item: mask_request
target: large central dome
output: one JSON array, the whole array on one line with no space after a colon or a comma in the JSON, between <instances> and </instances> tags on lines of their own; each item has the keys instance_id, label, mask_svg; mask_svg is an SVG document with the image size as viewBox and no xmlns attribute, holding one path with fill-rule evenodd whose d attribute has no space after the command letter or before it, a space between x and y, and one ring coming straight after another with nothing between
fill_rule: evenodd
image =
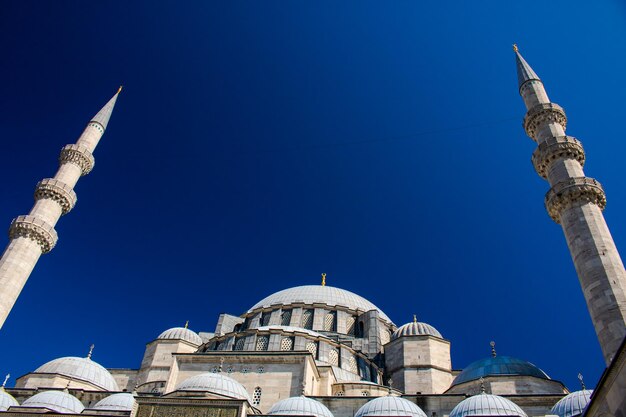
<instances>
[{"instance_id":1,"label":"large central dome","mask_svg":"<svg viewBox=\"0 0 626 417\"><path fill-rule=\"evenodd\" d=\"M342 306L352 310L356 310L364 312L372 310L377 310L383 320L391 323L391 321L384 312L369 301L362 297L349 291L334 287L317 285L305 285L286 289L277 292L263 299L250 308L248 312L261 308L280 305L287 305L299 303L308 305L317 304L325 304L331 306Z\"/></svg>"}]
</instances>

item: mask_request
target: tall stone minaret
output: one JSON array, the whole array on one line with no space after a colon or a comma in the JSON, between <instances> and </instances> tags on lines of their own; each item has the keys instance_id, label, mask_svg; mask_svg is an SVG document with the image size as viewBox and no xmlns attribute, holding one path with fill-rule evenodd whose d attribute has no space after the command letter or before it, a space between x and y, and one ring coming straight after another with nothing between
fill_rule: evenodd
<instances>
[{"instance_id":1,"label":"tall stone minaret","mask_svg":"<svg viewBox=\"0 0 626 417\"><path fill-rule=\"evenodd\" d=\"M92 154L106 128L121 88L117 92L108 102L91 120L75 144L69 144L62 148L59 160L60 166L54 177L44 179L37 184L34 195L35 204L28 215L19 216L12 221L9 230L9 244L0 258L0 329L4 323L41 254L49 253L54 247L58 239L57 233L54 227L61 215L68 213L76 203L77 197L73 189L80 177L89 173L93 168L95 161Z\"/></svg>"},{"instance_id":2,"label":"tall stone minaret","mask_svg":"<svg viewBox=\"0 0 626 417\"><path fill-rule=\"evenodd\" d=\"M623 264L602 213L606 203L605 193L599 182L586 176L583 170L585 155L582 145L578 140L565 134L567 120L564 110L556 104L551 103L540 79L520 54L515 46L519 91L528 110L523 122L525 131L538 145L532 156L532 162L538 174L552 185L545 197L545 206L552 219L562 226L607 366L611 361L626 335L626 274Z\"/></svg>"}]
</instances>

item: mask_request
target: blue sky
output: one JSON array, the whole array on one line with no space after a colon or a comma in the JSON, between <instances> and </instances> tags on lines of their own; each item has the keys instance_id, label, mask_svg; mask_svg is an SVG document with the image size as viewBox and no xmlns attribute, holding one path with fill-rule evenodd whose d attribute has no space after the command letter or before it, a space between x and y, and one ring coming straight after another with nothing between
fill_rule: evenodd
<instances>
[{"instance_id":1,"label":"blue sky","mask_svg":"<svg viewBox=\"0 0 626 417\"><path fill-rule=\"evenodd\" d=\"M40 260L0 335L0 371L18 377L59 356L86 356L90 343L96 344L93 359L107 367L139 367L145 344L165 329L186 323L195 331L213 331L219 312L241 314L267 294L292 286L320 283L320 273L328 273L328 284L353 291L372 301L399 325L417 318L435 326L451 343L455 370L490 354L489 341L496 340L498 353L531 361L572 389L578 389L577 374L582 371L588 386L594 386L605 366L560 226L551 221L542 204L549 185L536 174L529 159L535 146L520 127L525 110L518 93L512 45L514 41L544 82L552 100L566 109L569 133L582 141L587 152L586 174L603 182L609 199L605 214L618 248L626 248L625 140L621 125L626 95L626 11L622 2L436 2L53 2L7 1L0 14L3 93L0 97L0 138L2 149L0 222L8 226L13 217L29 212L35 183L55 173L59 148L76 140L85 124L123 83L125 87L105 135L95 152L96 169L77 183L78 206L58 223L59 245Z\"/></svg>"}]
</instances>

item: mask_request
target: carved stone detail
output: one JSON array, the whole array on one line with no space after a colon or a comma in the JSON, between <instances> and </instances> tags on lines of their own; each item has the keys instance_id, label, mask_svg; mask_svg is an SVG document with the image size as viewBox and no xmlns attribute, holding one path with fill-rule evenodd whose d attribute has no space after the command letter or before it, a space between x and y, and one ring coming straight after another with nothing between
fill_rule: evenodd
<instances>
[{"instance_id":1,"label":"carved stone detail","mask_svg":"<svg viewBox=\"0 0 626 417\"><path fill-rule=\"evenodd\" d=\"M576 203L584 203L588 202L598 205L602 211L606 205L606 195L600 183L593 178L583 177L575 177L555 184L548 192L545 197L545 206L550 216L555 222L560 224L560 215L562 211Z\"/></svg>"},{"instance_id":2,"label":"carved stone detail","mask_svg":"<svg viewBox=\"0 0 626 417\"><path fill-rule=\"evenodd\" d=\"M37 185L34 196L35 200L38 200L44 198L48 198L57 202L62 207L62 214L66 214L75 206L77 199L76 194L70 186L56 179L47 178L40 181Z\"/></svg>"},{"instance_id":3,"label":"carved stone detail","mask_svg":"<svg viewBox=\"0 0 626 417\"><path fill-rule=\"evenodd\" d=\"M60 164L70 162L75 164L81 168L81 175L86 175L92 170L95 164L95 159L89 150L81 145L70 144L63 147L59 159Z\"/></svg>"},{"instance_id":4,"label":"carved stone detail","mask_svg":"<svg viewBox=\"0 0 626 417\"><path fill-rule=\"evenodd\" d=\"M547 171L552 162L560 158L576 159L584 167L585 155L581 142L570 136L561 136L559 137L553 137L540 144L534 152L532 156L532 162L538 174L543 178L547 178Z\"/></svg>"},{"instance_id":5,"label":"carved stone detail","mask_svg":"<svg viewBox=\"0 0 626 417\"><path fill-rule=\"evenodd\" d=\"M53 226L50 225L43 220L34 216L26 215L22 216L19 216L12 221L9 230L9 238L14 239L20 237L28 238L40 245L43 254L50 252L54 247L59 239L56 231Z\"/></svg>"},{"instance_id":6,"label":"carved stone detail","mask_svg":"<svg viewBox=\"0 0 626 417\"><path fill-rule=\"evenodd\" d=\"M542 123L554 122L561 124L565 129L567 122L567 118L563 109L559 106L553 103L547 103L543 104L540 104L531 108L526 115L523 122L523 126L528 136L532 138L536 141L535 135L538 128Z\"/></svg>"}]
</instances>

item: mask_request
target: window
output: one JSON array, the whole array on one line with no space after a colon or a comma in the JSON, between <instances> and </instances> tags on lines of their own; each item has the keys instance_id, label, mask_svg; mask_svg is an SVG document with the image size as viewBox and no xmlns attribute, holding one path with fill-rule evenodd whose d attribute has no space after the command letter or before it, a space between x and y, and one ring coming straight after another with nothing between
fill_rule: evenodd
<instances>
[{"instance_id":1,"label":"window","mask_svg":"<svg viewBox=\"0 0 626 417\"><path fill-rule=\"evenodd\" d=\"M349 335L356 336L355 333L356 316L351 316L347 318L346 322L347 334Z\"/></svg>"},{"instance_id":2,"label":"window","mask_svg":"<svg viewBox=\"0 0 626 417\"><path fill-rule=\"evenodd\" d=\"M316 360L318 357L317 355L318 351L318 347L317 342L311 341L306 343L306 348L313 356Z\"/></svg>"},{"instance_id":3,"label":"window","mask_svg":"<svg viewBox=\"0 0 626 417\"><path fill-rule=\"evenodd\" d=\"M335 366L339 366L339 354L338 350L333 348L333 349L330 350L328 356L328 363Z\"/></svg>"},{"instance_id":4,"label":"window","mask_svg":"<svg viewBox=\"0 0 626 417\"><path fill-rule=\"evenodd\" d=\"M268 326L270 321L271 312L263 312L261 316L261 326Z\"/></svg>"},{"instance_id":5,"label":"window","mask_svg":"<svg viewBox=\"0 0 626 417\"><path fill-rule=\"evenodd\" d=\"M336 331L336 311L331 311L327 312L324 318L324 331L327 331L332 332Z\"/></svg>"},{"instance_id":6,"label":"window","mask_svg":"<svg viewBox=\"0 0 626 417\"><path fill-rule=\"evenodd\" d=\"M245 339L244 337L240 337L235 339L235 342L233 350L237 351L241 351L244 350Z\"/></svg>"},{"instance_id":7,"label":"window","mask_svg":"<svg viewBox=\"0 0 626 417\"><path fill-rule=\"evenodd\" d=\"M353 355L350 355L348 359L348 370L353 373L356 374L358 374L357 360L356 359Z\"/></svg>"},{"instance_id":8,"label":"window","mask_svg":"<svg viewBox=\"0 0 626 417\"><path fill-rule=\"evenodd\" d=\"M288 309L290 310L283 310L281 313L281 325L284 326L289 326L291 321L292 311L292 310Z\"/></svg>"},{"instance_id":9,"label":"window","mask_svg":"<svg viewBox=\"0 0 626 417\"><path fill-rule=\"evenodd\" d=\"M269 337L267 336L259 336L257 337L256 346L256 351L266 351L268 350L269 342Z\"/></svg>"},{"instance_id":10,"label":"window","mask_svg":"<svg viewBox=\"0 0 626 417\"><path fill-rule=\"evenodd\" d=\"M283 337L281 341L280 351L289 351L293 350L294 340L292 337Z\"/></svg>"},{"instance_id":11,"label":"window","mask_svg":"<svg viewBox=\"0 0 626 417\"><path fill-rule=\"evenodd\" d=\"M303 311L302 320L302 327L305 329L312 330L313 326L313 322L314 310L312 309L307 309Z\"/></svg>"},{"instance_id":12,"label":"window","mask_svg":"<svg viewBox=\"0 0 626 417\"><path fill-rule=\"evenodd\" d=\"M370 395L368 391L363 391L361 392L361 396L362 396L366 397Z\"/></svg>"},{"instance_id":13,"label":"window","mask_svg":"<svg viewBox=\"0 0 626 417\"><path fill-rule=\"evenodd\" d=\"M259 386L255 387L253 394L252 404L255 405L259 405L261 400L261 394L262 392L261 387L257 387Z\"/></svg>"},{"instance_id":14,"label":"window","mask_svg":"<svg viewBox=\"0 0 626 417\"><path fill-rule=\"evenodd\" d=\"M343 397L345 395L344 392L345 391L337 391L336 396L341 397Z\"/></svg>"}]
</instances>

